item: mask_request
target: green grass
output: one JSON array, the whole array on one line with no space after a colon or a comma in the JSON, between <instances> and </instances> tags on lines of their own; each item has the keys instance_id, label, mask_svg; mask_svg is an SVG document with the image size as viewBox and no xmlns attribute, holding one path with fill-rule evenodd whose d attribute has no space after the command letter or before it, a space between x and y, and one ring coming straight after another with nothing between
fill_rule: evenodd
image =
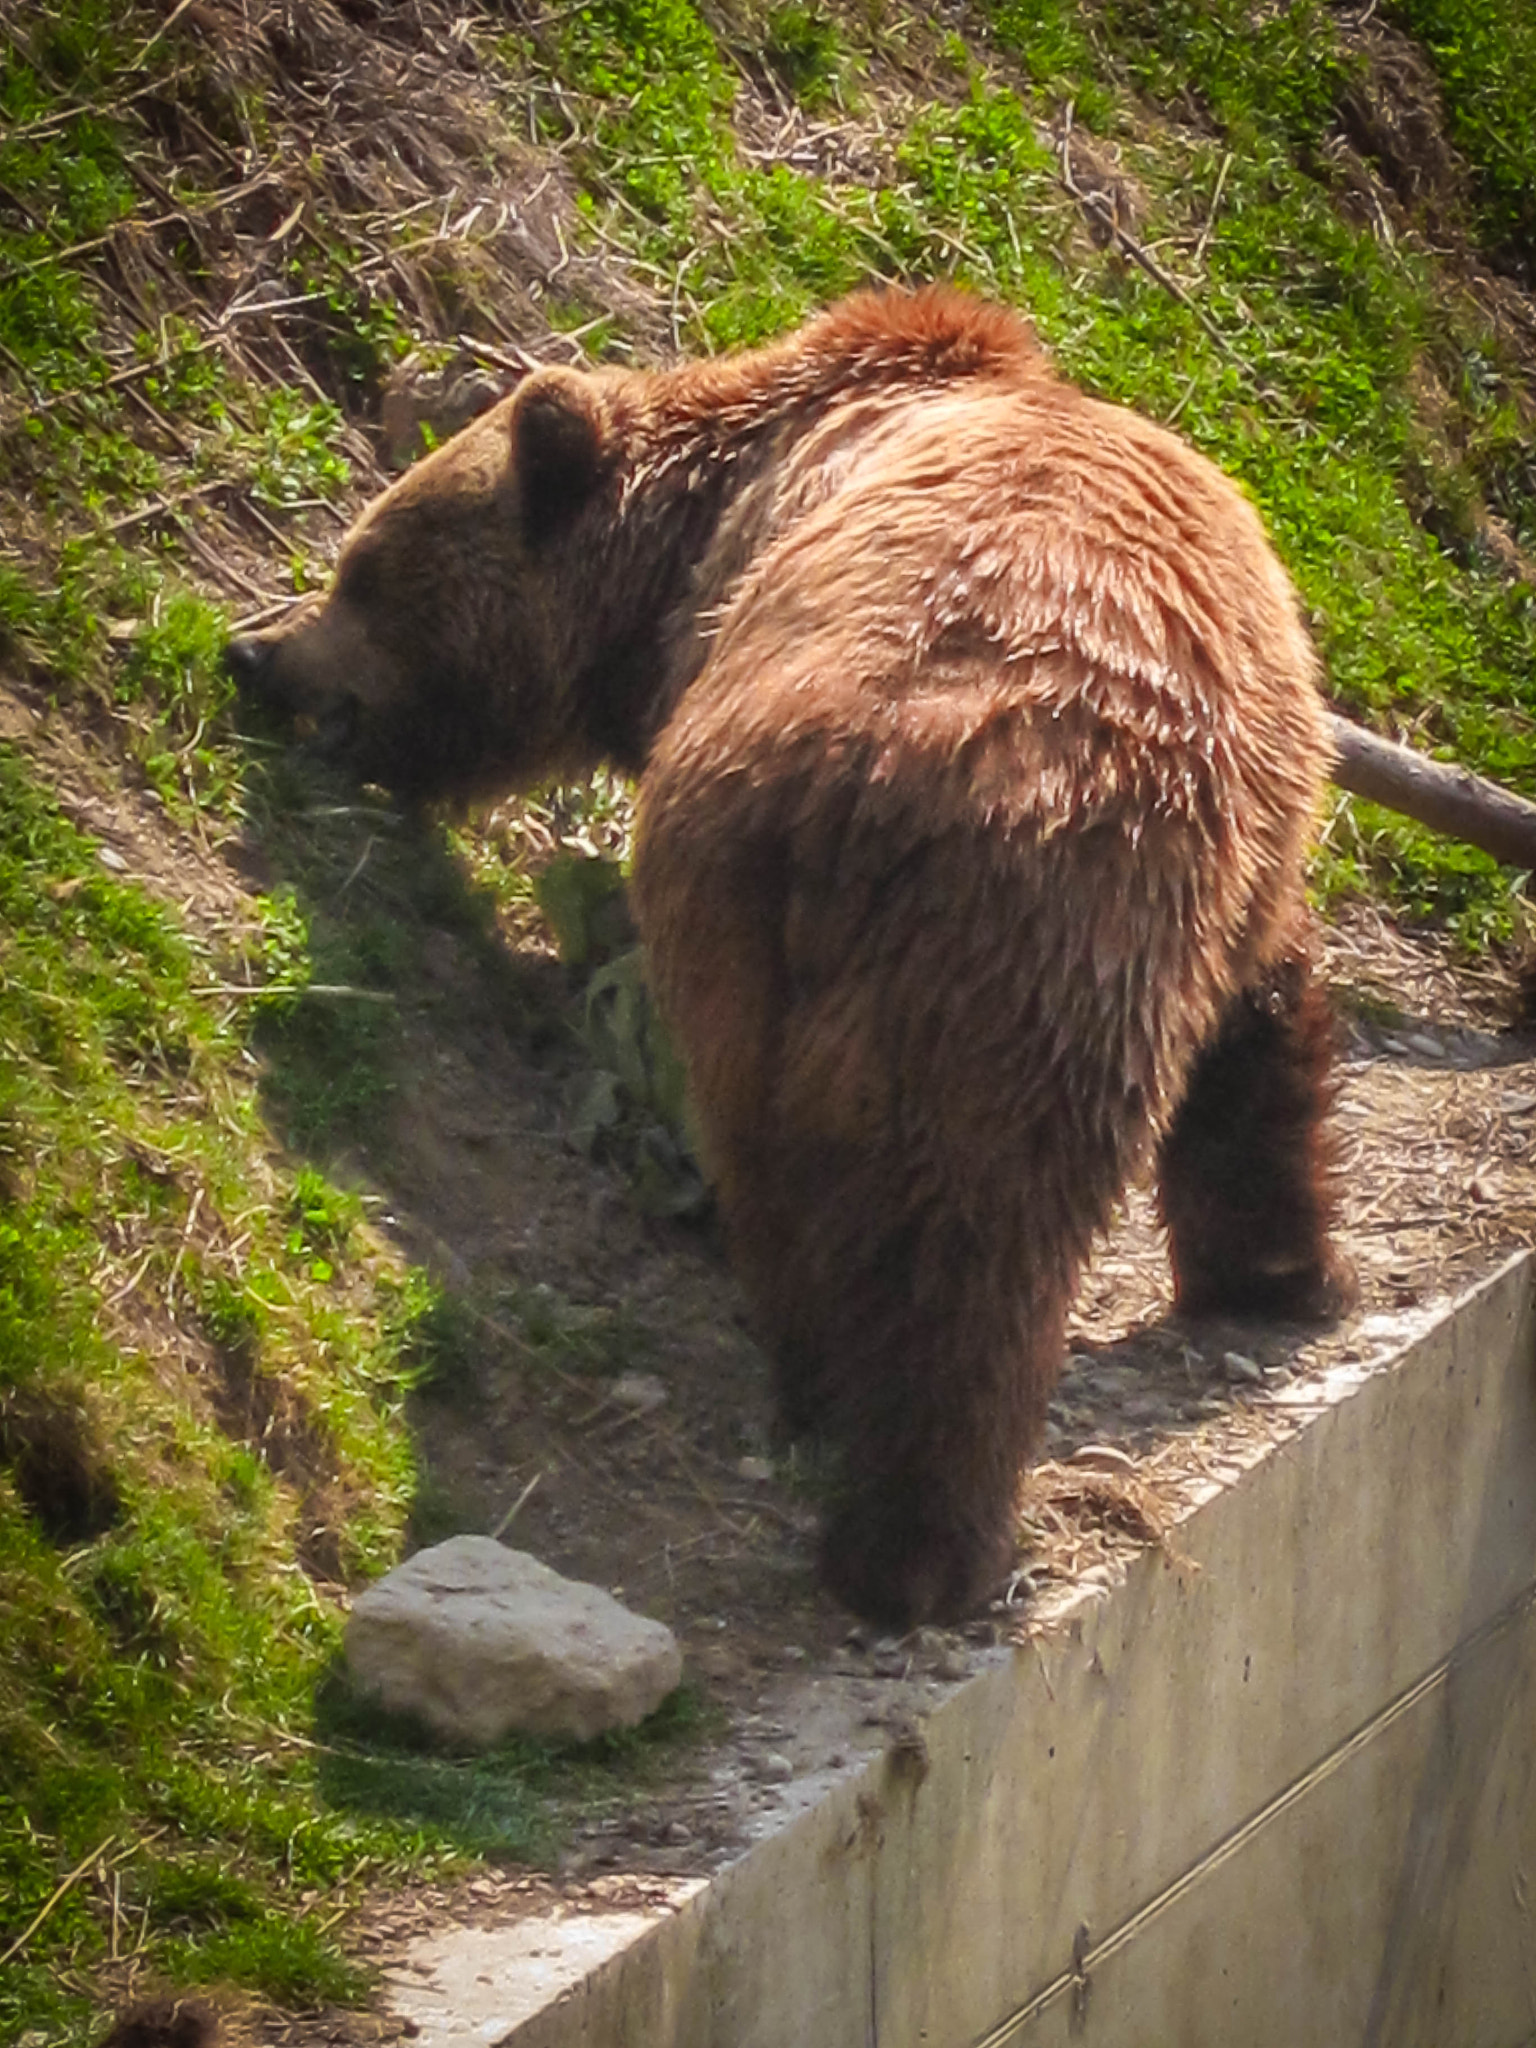
<instances>
[{"instance_id":1,"label":"green grass","mask_svg":"<svg viewBox=\"0 0 1536 2048\"><path fill-rule=\"evenodd\" d=\"M332 1802L351 1811L409 1820L470 1853L547 1863L578 1816L587 1826L617 1815L633 1789L658 1781L670 1761L719 1726L719 1717L694 1687L684 1684L640 1728L612 1733L582 1746L511 1736L489 1753L456 1754L398 1717L386 1718L342 1689L321 1694L318 1724L327 1741L320 1782Z\"/></svg>"},{"instance_id":2,"label":"green grass","mask_svg":"<svg viewBox=\"0 0 1536 2048\"><path fill-rule=\"evenodd\" d=\"M341 1620L329 1584L375 1572L395 1555L418 1482L402 1415L413 1386L441 1394L472 1370L477 1331L451 1296L379 1257L357 1199L312 1167L273 1170L265 1161L259 1095L240 1054L252 1007L219 996L224 974L142 892L112 877L8 750L0 750L0 1604L0 1949L19 1939L77 1865L87 1865L0 1975L0 2040L39 2026L53 2039L85 2037L93 1971L127 1948L175 1983L227 1979L290 2005L355 1996L362 1985L326 1927L366 1878L401 1878L456 1853L544 1856L577 1809L619 1799L659 1740L676 1748L678 1707L641 1744L570 1753L521 1744L478 1760L442 1756L350 1709L334 1680ZM508 1311L531 1362L608 1371L634 1348L628 1334L537 1289ZM291 908L280 906L269 956L295 989L301 949Z\"/></svg>"},{"instance_id":3,"label":"green grass","mask_svg":"<svg viewBox=\"0 0 1536 2048\"><path fill-rule=\"evenodd\" d=\"M343 1204L311 1173L288 1185L262 1171L259 1112L230 1017L202 989L212 969L163 911L111 875L6 749L0 755L0 1558L6 1649L0 1664L0 1946L15 1941L81 1859L95 1859L0 1977L0 2030L36 2017L110 1946L114 1897L156 1964L171 1967L170 1936L186 1916L162 1886L162 1866L194 1845L238 1877L253 1950L246 1966L233 1959L229 1898L209 1891L204 1919L222 1941L220 1971L263 1989L306 1969L280 1960L296 1888L336 1886L364 1852L399 1862L413 1842L318 1810L301 1733L316 1678L336 1649L337 1612L294 1561L297 1543L324 1577L377 1571L394 1553L414 1482L401 1420L409 1347L377 1275L349 1257ZM300 1936L334 1976L337 1953Z\"/></svg>"},{"instance_id":4,"label":"green grass","mask_svg":"<svg viewBox=\"0 0 1536 2048\"><path fill-rule=\"evenodd\" d=\"M853 66L836 18L824 9L792 0L771 8L764 23L760 50L764 62L790 96L812 113L843 102Z\"/></svg>"},{"instance_id":5,"label":"green grass","mask_svg":"<svg viewBox=\"0 0 1536 2048\"><path fill-rule=\"evenodd\" d=\"M1305 159L1327 132L1347 70L1330 11L1318 0L1286 0L1258 15L1241 0L1105 0L1096 13L1104 45L1115 52L1139 91L1159 106L1176 103L1181 93L1193 93L1232 144L1282 143Z\"/></svg>"},{"instance_id":6,"label":"green grass","mask_svg":"<svg viewBox=\"0 0 1536 2048\"><path fill-rule=\"evenodd\" d=\"M1447 108L1452 138L1472 166L1487 237L1492 247L1530 283L1536 276L1536 19L1525 0L1477 0L1474 6L1455 0L1391 0L1385 14L1420 42L1434 65Z\"/></svg>"}]
</instances>

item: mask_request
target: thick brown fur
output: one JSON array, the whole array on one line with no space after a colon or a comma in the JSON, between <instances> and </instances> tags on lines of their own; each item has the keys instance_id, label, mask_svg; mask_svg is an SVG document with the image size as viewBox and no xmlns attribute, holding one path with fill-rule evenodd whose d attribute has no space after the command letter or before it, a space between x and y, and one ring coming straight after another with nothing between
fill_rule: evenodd
<instances>
[{"instance_id":1,"label":"thick brown fur","mask_svg":"<svg viewBox=\"0 0 1536 2048\"><path fill-rule=\"evenodd\" d=\"M658 998L683 1051L735 1258L774 1342L785 1411L840 1447L844 1489L823 1543L826 1577L857 1610L896 1624L963 1613L1006 1571L1017 1473L1040 1431L1080 1265L1125 1181L1159 1146L1178 1283L1191 1305L1322 1313L1340 1297L1331 1223L1326 1020L1307 981L1301 872L1328 752L1310 648L1288 583L1241 492L1170 433L1059 382L1019 318L946 290L852 298L773 349L665 373L542 373L384 495L349 538L332 596L287 630L234 647L236 671L293 709L325 718L346 704L360 765L410 791L460 797L609 758L641 775L634 897Z\"/></svg>"},{"instance_id":2,"label":"thick brown fur","mask_svg":"<svg viewBox=\"0 0 1536 2048\"><path fill-rule=\"evenodd\" d=\"M1337 1146L1327 1117L1333 1102L1335 1019L1303 956L1285 958L1230 1000L1216 1033L1197 1056L1182 1101L1162 1144L1159 1161L1160 1205L1169 1236L1177 1300L1187 1314L1249 1312L1320 1318L1340 1313L1354 1300L1354 1276L1330 1247L1331 1191L1336 1184Z\"/></svg>"}]
</instances>

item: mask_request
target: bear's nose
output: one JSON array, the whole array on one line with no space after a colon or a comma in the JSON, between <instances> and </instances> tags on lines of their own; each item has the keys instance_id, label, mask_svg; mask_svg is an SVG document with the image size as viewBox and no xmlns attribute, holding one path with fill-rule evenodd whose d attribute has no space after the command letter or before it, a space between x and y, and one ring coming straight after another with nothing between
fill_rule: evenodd
<instances>
[{"instance_id":1,"label":"bear's nose","mask_svg":"<svg viewBox=\"0 0 1536 2048\"><path fill-rule=\"evenodd\" d=\"M254 689L260 686L271 664L272 645L254 636L238 636L228 643L224 651L224 664L227 673L239 689Z\"/></svg>"}]
</instances>

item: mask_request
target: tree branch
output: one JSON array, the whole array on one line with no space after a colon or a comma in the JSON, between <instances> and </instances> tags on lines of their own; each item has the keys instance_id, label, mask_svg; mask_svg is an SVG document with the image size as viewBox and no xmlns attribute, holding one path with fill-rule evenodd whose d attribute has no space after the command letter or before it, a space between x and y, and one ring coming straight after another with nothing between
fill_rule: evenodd
<instances>
[{"instance_id":1,"label":"tree branch","mask_svg":"<svg viewBox=\"0 0 1536 2048\"><path fill-rule=\"evenodd\" d=\"M1438 762L1374 734L1335 713L1330 719L1336 754L1331 777L1338 786L1416 820L1435 831L1471 844L1503 863L1525 870L1536 870L1536 805L1461 767Z\"/></svg>"}]
</instances>

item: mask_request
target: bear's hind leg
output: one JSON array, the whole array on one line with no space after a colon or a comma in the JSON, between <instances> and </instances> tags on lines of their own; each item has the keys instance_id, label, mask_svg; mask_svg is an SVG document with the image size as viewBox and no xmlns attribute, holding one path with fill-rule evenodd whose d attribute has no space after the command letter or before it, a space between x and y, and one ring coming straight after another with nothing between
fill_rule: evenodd
<instances>
[{"instance_id":1,"label":"bear's hind leg","mask_svg":"<svg viewBox=\"0 0 1536 2048\"><path fill-rule=\"evenodd\" d=\"M1044 1427L1046 1401L1060 1368L1071 1282L1029 1287L1005 1299L997 1281L978 1272L960 1282L933 1322L912 1307L880 1360L889 1376L881 1398L833 1402L827 1420L843 1453L843 1469L821 1542L821 1574L831 1590L856 1612L898 1631L927 1621L954 1622L1002 1591L1016 1559L1016 1499L1020 1474Z\"/></svg>"},{"instance_id":2,"label":"bear's hind leg","mask_svg":"<svg viewBox=\"0 0 1536 2048\"><path fill-rule=\"evenodd\" d=\"M1051 954L1042 897L1060 898L1063 886L992 885L984 845L852 847L845 859L792 857L765 835L731 834L732 859L707 858L694 839L704 805L653 816L636 869L655 985L689 1068L705 1155L722 1206L735 1267L755 1302L776 1367L781 1410L793 1429L815 1431L838 1457L821 1565L827 1582L856 1612L897 1628L960 1617L1002 1586L1013 1558L1017 1479L1042 1430L1080 1264L1122 1181L1145 1120L1126 1109L1125 1056L1110 1025L1068 1017L1038 965Z\"/></svg>"},{"instance_id":3,"label":"bear's hind leg","mask_svg":"<svg viewBox=\"0 0 1536 2048\"><path fill-rule=\"evenodd\" d=\"M1086 1018L1073 1036L1070 1081L1052 1058L1057 1005L1040 989L1027 914L1021 967L990 987L964 949L969 934L995 970L1002 917L947 920L948 975L897 943L825 984L781 1019L770 1125L751 1146L735 1145L727 1213L735 1261L765 1317L787 1417L812 1428L838 1452L836 1488L821 1554L824 1579L857 1612L893 1627L957 1619L1001 1588L1014 1557L1017 1479L1040 1436L1063 1354L1065 1320L1083 1260L1124 1179L1143 1132L1125 1097L1126 1058L1111 1029L1097 1050ZM914 904L890 913L893 935L919 928ZM959 878L935 894L949 906L964 900Z\"/></svg>"},{"instance_id":4,"label":"bear's hind leg","mask_svg":"<svg viewBox=\"0 0 1536 2048\"><path fill-rule=\"evenodd\" d=\"M1280 959L1231 999L1214 1034L1196 1057L1181 1105L1162 1144L1159 1165L1161 1209L1169 1234L1177 1307L1191 1313L1256 1313L1320 1321L1344 1312L1353 1300L1353 1276L1330 1239L1337 1207L1335 1143L1327 1121L1334 1098L1332 1013L1300 950Z\"/></svg>"},{"instance_id":5,"label":"bear's hind leg","mask_svg":"<svg viewBox=\"0 0 1536 2048\"><path fill-rule=\"evenodd\" d=\"M891 1628L959 1618L1002 1588L1015 1555L1014 1504L1020 1470L1037 1442L1062 1355L1065 1317L1079 1263L1070 1248L1026 1221L1020 1186L984 1180L968 1215L952 1182L896 1144L848 1147L804 1132L771 1148L761 1176L741 1176L729 1222L736 1261L761 1307L777 1363L781 1403L792 1425L807 1426L837 1453L820 1565L825 1582L856 1612ZM1040 1208L1048 1207L1054 1191L1040 1186Z\"/></svg>"}]
</instances>

